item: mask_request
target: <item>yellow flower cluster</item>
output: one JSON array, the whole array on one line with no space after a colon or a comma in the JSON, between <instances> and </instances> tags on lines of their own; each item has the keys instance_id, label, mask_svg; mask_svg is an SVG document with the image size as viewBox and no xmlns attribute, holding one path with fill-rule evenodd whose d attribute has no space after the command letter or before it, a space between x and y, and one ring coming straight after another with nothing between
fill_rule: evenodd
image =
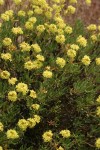
<instances>
[{"instance_id":1,"label":"yellow flower cluster","mask_svg":"<svg viewBox=\"0 0 100 150\"><path fill-rule=\"evenodd\" d=\"M24 42L23 41L20 45L20 48L22 52L29 51L30 51L31 47L28 43Z\"/></svg>"},{"instance_id":2,"label":"yellow flower cluster","mask_svg":"<svg viewBox=\"0 0 100 150\"><path fill-rule=\"evenodd\" d=\"M90 31L96 31L97 28L95 24L91 24L86 28Z\"/></svg>"},{"instance_id":3,"label":"yellow flower cluster","mask_svg":"<svg viewBox=\"0 0 100 150\"><path fill-rule=\"evenodd\" d=\"M25 28L28 30L33 30L33 23L28 21L25 23Z\"/></svg>"},{"instance_id":4,"label":"yellow flower cluster","mask_svg":"<svg viewBox=\"0 0 100 150\"><path fill-rule=\"evenodd\" d=\"M100 94L96 100L99 104L100 102Z\"/></svg>"},{"instance_id":5,"label":"yellow flower cluster","mask_svg":"<svg viewBox=\"0 0 100 150\"><path fill-rule=\"evenodd\" d=\"M87 5L91 5L91 0L85 0Z\"/></svg>"},{"instance_id":6,"label":"yellow flower cluster","mask_svg":"<svg viewBox=\"0 0 100 150\"><path fill-rule=\"evenodd\" d=\"M2 71L1 70L0 77L3 79L9 79L10 75L10 73L6 70Z\"/></svg>"},{"instance_id":7,"label":"yellow flower cluster","mask_svg":"<svg viewBox=\"0 0 100 150\"><path fill-rule=\"evenodd\" d=\"M25 131L29 126L29 128L33 128L35 125L39 123L41 119L40 116L36 115L35 114L33 118L28 118L27 120L25 119L21 119L19 120L17 125L18 125L19 128L23 131Z\"/></svg>"},{"instance_id":8,"label":"yellow flower cluster","mask_svg":"<svg viewBox=\"0 0 100 150\"><path fill-rule=\"evenodd\" d=\"M61 130L60 133L61 134L63 138L69 138L71 135L69 130Z\"/></svg>"},{"instance_id":9,"label":"yellow flower cluster","mask_svg":"<svg viewBox=\"0 0 100 150\"><path fill-rule=\"evenodd\" d=\"M82 59L83 60L81 60L83 64L87 66L91 64L90 63L91 61L89 56L85 55Z\"/></svg>"},{"instance_id":10,"label":"yellow flower cluster","mask_svg":"<svg viewBox=\"0 0 100 150\"><path fill-rule=\"evenodd\" d=\"M99 150L100 148L100 138L98 138L95 143L95 145Z\"/></svg>"},{"instance_id":11,"label":"yellow flower cluster","mask_svg":"<svg viewBox=\"0 0 100 150\"><path fill-rule=\"evenodd\" d=\"M34 68L34 64L31 60L26 62L25 61L24 68L28 70L32 70Z\"/></svg>"},{"instance_id":12,"label":"yellow flower cluster","mask_svg":"<svg viewBox=\"0 0 100 150\"><path fill-rule=\"evenodd\" d=\"M25 131L27 129L28 125L28 121L24 119L20 119L18 122L18 126L21 130Z\"/></svg>"},{"instance_id":13,"label":"yellow flower cluster","mask_svg":"<svg viewBox=\"0 0 100 150\"><path fill-rule=\"evenodd\" d=\"M44 142L51 142L52 140L53 134L51 130L47 131L42 135Z\"/></svg>"},{"instance_id":14,"label":"yellow flower cluster","mask_svg":"<svg viewBox=\"0 0 100 150\"><path fill-rule=\"evenodd\" d=\"M43 55L37 54L39 55L36 55L37 60L42 61L46 60L45 59Z\"/></svg>"},{"instance_id":15,"label":"yellow flower cluster","mask_svg":"<svg viewBox=\"0 0 100 150\"><path fill-rule=\"evenodd\" d=\"M28 123L28 127L31 128L35 127L36 123L36 122L34 118L29 118L27 119Z\"/></svg>"},{"instance_id":16,"label":"yellow flower cluster","mask_svg":"<svg viewBox=\"0 0 100 150\"><path fill-rule=\"evenodd\" d=\"M16 91L19 92L20 92L24 95L26 95L29 90L28 91L28 87L27 84L20 82L22 83L18 83L16 86Z\"/></svg>"},{"instance_id":17,"label":"yellow flower cluster","mask_svg":"<svg viewBox=\"0 0 100 150\"><path fill-rule=\"evenodd\" d=\"M3 5L4 4L4 0L0 0L0 5Z\"/></svg>"},{"instance_id":18,"label":"yellow flower cluster","mask_svg":"<svg viewBox=\"0 0 100 150\"><path fill-rule=\"evenodd\" d=\"M96 63L96 65L100 65L100 57L95 59Z\"/></svg>"},{"instance_id":19,"label":"yellow flower cluster","mask_svg":"<svg viewBox=\"0 0 100 150\"><path fill-rule=\"evenodd\" d=\"M4 21L8 21L13 18L13 10L9 10L5 12L6 13L1 14L1 19Z\"/></svg>"},{"instance_id":20,"label":"yellow flower cluster","mask_svg":"<svg viewBox=\"0 0 100 150\"><path fill-rule=\"evenodd\" d=\"M7 97L8 101L15 102L22 96L25 97L27 108L29 108L32 113L36 112L39 113L39 109L43 107L38 104L39 94L40 90L37 89L38 85L37 82L35 87L35 80L42 77L44 79L43 83L56 76L55 75L54 72L58 71L59 68L63 68L67 66L66 63L66 57L69 57L68 62L69 63L69 60L79 59L80 57L75 56L81 53L78 50L82 48L86 49L87 44L88 40L80 34L75 40L75 43L71 43L74 41L73 29L70 25L66 24L65 20L63 18L62 14L68 14L68 15L76 13L76 8L72 5L77 3L77 0L69 0L69 4L66 11L64 6L65 0L51 0L50 4L45 0L29 0L30 9L27 11L19 9L22 7L24 1L20 0L12 0L15 4L21 6L16 6L16 10L17 14L12 11L14 10L8 10L1 14L2 23L0 23L0 33L3 28L3 21L5 25L11 23L11 28L9 24L9 32L3 36L3 40L1 40L1 44L2 50L0 54L2 60L1 61L5 63L4 69L8 65L12 62L11 68L8 68L8 72L6 69L0 71L0 76L2 82L7 82L9 88L7 93ZM19 119L17 123L17 127L22 133L28 129L26 128L32 128L36 126L41 120L40 116L36 114L30 114L33 115L29 118ZM6 133L7 139L17 139L20 137L20 133L13 129L9 129ZM44 142L49 142L53 141L53 132L50 130L43 133L42 137ZM86 66L92 64L90 57L86 55L84 51L82 53L83 57L80 61ZM98 41L99 34L95 32L91 32L90 39L94 45L96 41ZM59 134L63 138L68 138L71 136L71 132L68 130L61 130ZM100 26L96 26L95 24L90 24L87 28L88 31L100 31ZM24 70L20 73L26 72L30 73L28 75L24 74L22 79L19 75L19 71L17 74L16 66L19 67L21 65ZM96 148L100 149L100 138L98 138L95 143ZM98 68L100 64L100 59L99 57L95 59L96 68ZM100 106L97 107L95 114L100 118ZM55 148L57 150L64 150L64 148L58 143ZM2 122L0 122L0 132L4 131L4 126ZM97 104L99 106L100 101L100 94L96 100ZM85 0L89 6L92 0ZM20 64L17 65L16 60L17 56L18 57ZM4 0L0 0L0 6L4 4ZM80 65L79 60L75 62L75 65ZM42 87L44 93L47 93L45 87ZM67 52L65 57L63 53L64 49ZM51 58L48 62L46 62L49 57ZM60 51L60 54L56 53L56 51ZM15 48L16 51L10 51ZM30 80L26 81L29 77ZM52 50L54 53L50 53ZM53 66L55 62L56 66ZM0 145L1 150L3 149ZM13 23L15 25L12 27ZM73 39L71 42L71 37ZM73 64L68 65L74 65L74 61ZM7 79L3 81L2 79ZM11 75L16 76L12 77ZM52 58L54 58L53 62ZM34 86L32 85L34 82Z\"/></svg>"},{"instance_id":21,"label":"yellow flower cluster","mask_svg":"<svg viewBox=\"0 0 100 150\"><path fill-rule=\"evenodd\" d=\"M10 19L8 15L4 13L2 14L1 15L1 19L4 21L9 21Z\"/></svg>"},{"instance_id":22,"label":"yellow flower cluster","mask_svg":"<svg viewBox=\"0 0 100 150\"><path fill-rule=\"evenodd\" d=\"M7 139L15 139L19 138L19 136L17 132L15 132L17 131L13 129L9 129L6 134L7 135Z\"/></svg>"},{"instance_id":23,"label":"yellow flower cluster","mask_svg":"<svg viewBox=\"0 0 100 150\"><path fill-rule=\"evenodd\" d=\"M49 28L48 31L52 33L56 33L57 31L57 26L55 24L51 24L47 27Z\"/></svg>"},{"instance_id":24,"label":"yellow flower cluster","mask_svg":"<svg viewBox=\"0 0 100 150\"><path fill-rule=\"evenodd\" d=\"M60 146L60 147L55 150L64 150L64 148Z\"/></svg>"},{"instance_id":25,"label":"yellow flower cluster","mask_svg":"<svg viewBox=\"0 0 100 150\"><path fill-rule=\"evenodd\" d=\"M70 47L72 49L78 51L79 50L79 46L75 44L71 44Z\"/></svg>"},{"instance_id":26,"label":"yellow flower cluster","mask_svg":"<svg viewBox=\"0 0 100 150\"><path fill-rule=\"evenodd\" d=\"M100 106L98 106L96 110L96 114L99 118L100 116Z\"/></svg>"},{"instance_id":27,"label":"yellow flower cluster","mask_svg":"<svg viewBox=\"0 0 100 150\"><path fill-rule=\"evenodd\" d=\"M87 43L87 41L84 37L80 35L77 39L77 42L80 46L85 47L86 47Z\"/></svg>"},{"instance_id":28,"label":"yellow flower cluster","mask_svg":"<svg viewBox=\"0 0 100 150\"><path fill-rule=\"evenodd\" d=\"M38 104L32 104L32 106L31 106L34 110L38 110L40 107L40 105Z\"/></svg>"},{"instance_id":29,"label":"yellow flower cluster","mask_svg":"<svg viewBox=\"0 0 100 150\"><path fill-rule=\"evenodd\" d=\"M56 64L62 68L65 66L66 62L63 58L57 57L56 62Z\"/></svg>"},{"instance_id":30,"label":"yellow flower cluster","mask_svg":"<svg viewBox=\"0 0 100 150\"><path fill-rule=\"evenodd\" d=\"M29 18L29 19L25 24L25 28L29 30L33 30L33 27L35 26L33 26L36 22L37 21L36 17L33 17Z\"/></svg>"},{"instance_id":31,"label":"yellow flower cluster","mask_svg":"<svg viewBox=\"0 0 100 150\"><path fill-rule=\"evenodd\" d=\"M34 90L30 90L30 95L29 96L34 99L37 98L37 95L35 91Z\"/></svg>"},{"instance_id":32,"label":"yellow flower cluster","mask_svg":"<svg viewBox=\"0 0 100 150\"><path fill-rule=\"evenodd\" d=\"M39 123L41 119L39 115L34 115L34 119L36 123Z\"/></svg>"},{"instance_id":33,"label":"yellow flower cluster","mask_svg":"<svg viewBox=\"0 0 100 150\"><path fill-rule=\"evenodd\" d=\"M9 38L5 38L3 41L3 45L6 46L10 46L12 44L12 40Z\"/></svg>"},{"instance_id":34,"label":"yellow flower cluster","mask_svg":"<svg viewBox=\"0 0 100 150\"><path fill-rule=\"evenodd\" d=\"M8 81L9 84L13 85L17 82L17 78L9 78Z\"/></svg>"},{"instance_id":35,"label":"yellow flower cluster","mask_svg":"<svg viewBox=\"0 0 100 150\"><path fill-rule=\"evenodd\" d=\"M17 95L16 91L10 91L8 94L8 100L13 101L11 102L15 102L17 99Z\"/></svg>"},{"instance_id":36,"label":"yellow flower cluster","mask_svg":"<svg viewBox=\"0 0 100 150\"><path fill-rule=\"evenodd\" d=\"M14 27L13 26L12 31L15 35L22 34L23 34L23 32L21 28L22 27Z\"/></svg>"},{"instance_id":37,"label":"yellow flower cluster","mask_svg":"<svg viewBox=\"0 0 100 150\"><path fill-rule=\"evenodd\" d=\"M25 17L25 13L26 15L25 11L21 10L19 11L18 12L18 16L21 17Z\"/></svg>"},{"instance_id":38,"label":"yellow flower cluster","mask_svg":"<svg viewBox=\"0 0 100 150\"><path fill-rule=\"evenodd\" d=\"M11 61L12 59L12 55L9 53L1 53L1 58L6 61L9 60Z\"/></svg>"},{"instance_id":39,"label":"yellow flower cluster","mask_svg":"<svg viewBox=\"0 0 100 150\"><path fill-rule=\"evenodd\" d=\"M94 42L98 41L97 40L97 36L94 34L90 36L91 40Z\"/></svg>"},{"instance_id":40,"label":"yellow flower cluster","mask_svg":"<svg viewBox=\"0 0 100 150\"><path fill-rule=\"evenodd\" d=\"M22 0L13 0L13 2L17 5L19 5L20 4Z\"/></svg>"},{"instance_id":41,"label":"yellow flower cluster","mask_svg":"<svg viewBox=\"0 0 100 150\"><path fill-rule=\"evenodd\" d=\"M65 42L65 36L63 35L57 35L56 38L57 43L64 44Z\"/></svg>"},{"instance_id":42,"label":"yellow flower cluster","mask_svg":"<svg viewBox=\"0 0 100 150\"><path fill-rule=\"evenodd\" d=\"M3 149L0 145L0 150L4 150Z\"/></svg>"},{"instance_id":43,"label":"yellow flower cluster","mask_svg":"<svg viewBox=\"0 0 100 150\"><path fill-rule=\"evenodd\" d=\"M32 44L31 46L33 50L37 53L40 53L41 51L41 49L39 45L37 44Z\"/></svg>"},{"instance_id":44,"label":"yellow flower cluster","mask_svg":"<svg viewBox=\"0 0 100 150\"><path fill-rule=\"evenodd\" d=\"M33 10L29 10L27 13L29 17L33 15Z\"/></svg>"},{"instance_id":45,"label":"yellow flower cluster","mask_svg":"<svg viewBox=\"0 0 100 150\"><path fill-rule=\"evenodd\" d=\"M0 29L2 27L2 23L0 23Z\"/></svg>"},{"instance_id":46,"label":"yellow flower cluster","mask_svg":"<svg viewBox=\"0 0 100 150\"><path fill-rule=\"evenodd\" d=\"M48 78L52 78L52 74L53 75L51 71L47 70L46 69L43 73L43 77Z\"/></svg>"},{"instance_id":47,"label":"yellow flower cluster","mask_svg":"<svg viewBox=\"0 0 100 150\"><path fill-rule=\"evenodd\" d=\"M0 121L0 132L4 130L4 126Z\"/></svg>"},{"instance_id":48,"label":"yellow flower cluster","mask_svg":"<svg viewBox=\"0 0 100 150\"><path fill-rule=\"evenodd\" d=\"M76 51L73 49L68 49L67 53L68 57L73 58L76 56Z\"/></svg>"},{"instance_id":49,"label":"yellow flower cluster","mask_svg":"<svg viewBox=\"0 0 100 150\"><path fill-rule=\"evenodd\" d=\"M45 29L44 25L38 25L36 28L36 30L39 32L37 33L42 33L46 30Z\"/></svg>"},{"instance_id":50,"label":"yellow flower cluster","mask_svg":"<svg viewBox=\"0 0 100 150\"><path fill-rule=\"evenodd\" d=\"M71 5L69 5L65 13L66 14L74 14L76 10L76 8Z\"/></svg>"},{"instance_id":51,"label":"yellow flower cluster","mask_svg":"<svg viewBox=\"0 0 100 150\"><path fill-rule=\"evenodd\" d=\"M72 27L68 26L66 26L65 31L65 33L70 34L71 34L73 30Z\"/></svg>"}]
</instances>

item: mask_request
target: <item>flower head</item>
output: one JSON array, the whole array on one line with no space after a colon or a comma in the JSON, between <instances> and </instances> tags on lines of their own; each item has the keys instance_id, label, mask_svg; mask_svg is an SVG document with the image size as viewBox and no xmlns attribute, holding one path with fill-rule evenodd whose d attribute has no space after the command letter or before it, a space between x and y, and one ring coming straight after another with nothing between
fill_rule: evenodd
<instances>
[{"instance_id":1,"label":"flower head","mask_svg":"<svg viewBox=\"0 0 100 150\"><path fill-rule=\"evenodd\" d=\"M8 81L9 84L13 85L17 82L17 78L9 78Z\"/></svg>"},{"instance_id":2,"label":"flower head","mask_svg":"<svg viewBox=\"0 0 100 150\"><path fill-rule=\"evenodd\" d=\"M51 130L50 130L48 131L47 131L42 135L44 142L48 142L52 141L52 138L53 134Z\"/></svg>"},{"instance_id":3,"label":"flower head","mask_svg":"<svg viewBox=\"0 0 100 150\"><path fill-rule=\"evenodd\" d=\"M83 60L81 60L84 65L88 66L89 65L91 61L89 56L85 55L82 59Z\"/></svg>"},{"instance_id":4,"label":"flower head","mask_svg":"<svg viewBox=\"0 0 100 150\"><path fill-rule=\"evenodd\" d=\"M13 101L11 102L15 102L17 99L17 95L16 91L10 91L8 94L8 100Z\"/></svg>"},{"instance_id":5,"label":"flower head","mask_svg":"<svg viewBox=\"0 0 100 150\"><path fill-rule=\"evenodd\" d=\"M47 70L46 69L43 73L43 77L48 78L52 78L52 74L53 75L51 71Z\"/></svg>"},{"instance_id":6,"label":"flower head","mask_svg":"<svg viewBox=\"0 0 100 150\"><path fill-rule=\"evenodd\" d=\"M65 66L66 62L63 58L57 57L56 62L56 64L62 68Z\"/></svg>"},{"instance_id":7,"label":"flower head","mask_svg":"<svg viewBox=\"0 0 100 150\"><path fill-rule=\"evenodd\" d=\"M16 91L19 92L20 92L24 95L26 95L27 91L28 93L28 88L27 84L20 82L22 83L18 83L16 86Z\"/></svg>"},{"instance_id":8,"label":"flower head","mask_svg":"<svg viewBox=\"0 0 100 150\"><path fill-rule=\"evenodd\" d=\"M7 139L15 139L19 138L19 136L17 132L15 132L17 131L13 129L9 129L6 134L7 135Z\"/></svg>"},{"instance_id":9,"label":"flower head","mask_svg":"<svg viewBox=\"0 0 100 150\"><path fill-rule=\"evenodd\" d=\"M95 59L96 63L96 65L100 65L100 57Z\"/></svg>"},{"instance_id":10,"label":"flower head","mask_svg":"<svg viewBox=\"0 0 100 150\"><path fill-rule=\"evenodd\" d=\"M87 43L87 41L84 37L80 35L77 39L77 42L80 46L85 47L86 47Z\"/></svg>"},{"instance_id":11,"label":"flower head","mask_svg":"<svg viewBox=\"0 0 100 150\"><path fill-rule=\"evenodd\" d=\"M4 130L4 124L3 126L2 122L0 122L0 132Z\"/></svg>"},{"instance_id":12,"label":"flower head","mask_svg":"<svg viewBox=\"0 0 100 150\"><path fill-rule=\"evenodd\" d=\"M0 73L0 77L3 79L9 79L10 75L10 73L6 70L5 70Z\"/></svg>"},{"instance_id":13,"label":"flower head","mask_svg":"<svg viewBox=\"0 0 100 150\"><path fill-rule=\"evenodd\" d=\"M27 129L28 125L28 121L24 119L20 119L18 122L18 127L24 131Z\"/></svg>"},{"instance_id":14,"label":"flower head","mask_svg":"<svg viewBox=\"0 0 100 150\"><path fill-rule=\"evenodd\" d=\"M3 45L6 46L10 46L12 44L12 40L9 38L5 38L3 41Z\"/></svg>"},{"instance_id":15,"label":"flower head","mask_svg":"<svg viewBox=\"0 0 100 150\"><path fill-rule=\"evenodd\" d=\"M70 131L68 130L61 130L60 133L63 137L64 138L69 138L70 136Z\"/></svg>"},{"instance_id":16,"label":"flower head","mask_svg":"<svg viewBox=\"0 0 100 150\"><path fill-rule=\"evenodd\" d=\"M99 150L100 146L100 138L97 138L95 144L95 145Z\"/></svg>"},{"instance_id":17,"label":"flower head","mask_svg":"<svg viewBox=\"0 0 100 150\"><path fill-rule=\"evenodd\" d=\"M64 44L65 40L65 36L63 35L57 35L56 38L56 42L62 44Z\"/></svg>"}]
</instances>

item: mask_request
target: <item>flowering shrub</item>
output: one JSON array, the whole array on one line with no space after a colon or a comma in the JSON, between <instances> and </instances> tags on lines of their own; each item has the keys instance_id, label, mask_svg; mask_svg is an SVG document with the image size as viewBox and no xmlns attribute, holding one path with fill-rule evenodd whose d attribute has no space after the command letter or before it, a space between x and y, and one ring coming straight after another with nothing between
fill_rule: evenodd
<instances>
[{"instance_id":1,"label":"flowering shrub","mask_svg":"<svg viewBox=\"0 0 100 150\"><path fill-rule=\"evenodd\" d=\"M0 33L0 150L92 150L100 148L100 74L100 55L99 51L100 47L99 45L100 39L100 26L93 24L86 27L81 21L77 21L74 25L70 26L64 19L66 15L73 15L76 10L75 5L79 2L76 0L69 0L69 4L66 9L65 0L51 0L48 2L45 0L32 0L28 1L27 7L23 8L24 1L18 0L12 0L16 7L15 11L10 9L1 14ZM6 3L2 0L0 0L0 7ZM86 0L86 4L91 5L91 0Z\"/></svg>"}]
</instances>

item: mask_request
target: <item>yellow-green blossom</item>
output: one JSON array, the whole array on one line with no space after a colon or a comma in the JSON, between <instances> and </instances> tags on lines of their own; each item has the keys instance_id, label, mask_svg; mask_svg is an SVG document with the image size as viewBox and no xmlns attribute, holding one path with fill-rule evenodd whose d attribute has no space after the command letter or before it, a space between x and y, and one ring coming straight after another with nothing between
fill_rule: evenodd
<instances>
[{"instance_id":1,"label":"yellow-green blossom","mask_svg":"<svg viewBox=\"0 0 100 150\"><path fill-rule=\"evenodd\" d=\"M17 78L9 78L8 81L9 84L13 85L17 82Z\"/></svg>"},{"instance_id":2,"label":"yellow-green blossom","mask_svg":"<svg viewBox=\"0 0 100 150\"><path fill-rule=\"evenodd\" d=\"M65 42L65 36L63 35L57 35L56 38L57 43L64 44Z\"/></svg>"},{"instance_id":3,"label":"yellow-green blossom","mask_svg":"<svg viewBox=\"0 0 100 150\"><path fill-rule=\"evenodd\" d=\"M12 101L13 102L17 101L17 95L16 91L10 91L8 94L8 100Z\"/></svg>"},{"instance_id":4,"label":"yellow-green blossom","mask_svg":"<svg viewBox=\"0 0 100 150\"><path fill-rule=\"evenodd\" d=\"M99 118L100 116L100 106L98 106L96 110L96 114Z\"/></svg>"},{"instance_id":5,"label":"yellow-green blossom","mask_svg":"<svg viewBox=\"0 0 100 150\"><path fill-rule=\"evenodd\" d=\"M1 133L4 129L4 124L3 126L2 122L0 122L0 131Z\"/></svg>"},{"instance_id":6,"label":"yellow-green blossom","mask_svg":"<svg viewBox=\"0 0 100 150\"><path fill-rule=\"evenodd\" d=\"M33 128L36 124L36 122L34 118L29 118L27 119L28 125L29 128Z\"/></svg>"},{"instance_id":7,"label":"yellow-green blossom","mask_svg":"<svg viewBox=\"0 0 100 150\"><path fill-rule=\"evenodd\" d=\"M76 56L76 51L72 49L68 49L67 53L68 57L73 58Z\"/></svg>"},{"instance_id":8,"label":"yellow-green blossom","mask_svg":"<svg viewBox=\"0 0 100 150\"><path fill-rule=\"evenodd\" d=\"M46 69L43 73L43 77L48 78L52 78L52 74L53 75L51 71L47 70Z\"/></svg>"},{"instance_id":9,"label":"yellow-green blossom","mask_svg":"<svg viewBox=\"0 0 100 150\"><path fill-rule=\"evenodd\" d=\"M77 42L80 46L85 47L86 47L87 43L87 40L81 35L77 38Z\"/></svg>"},{"instance_id":10,"label":"yellow-green blossom","mask_svg":"<svg viewBox=\"0 0 100 150\"><path fill-rule=\"evenodd\" d=\"M6 46L10 46L12 44L12 40L9 38L5 38L3 41L3 45Z\"/></svg>"},{"instance_id":11,"label":"yellow-green blossom","mask_svg":"<svg viewBox=\"0 0 100 150\"><path fill-rule=\"evenodd\" d=\"M82 59L83 60L81 60L84 65L88 66L89 65L91 61L89 56L85 55Z\"/></svg>"},{"instance_id":12,"label":"yellow-green blossom","mask_svg":"<svg viewBox=\"0 0 100 150\"><path fill-rule=\"evenodd\" d=\"M37 95L35 91L34 90L30 90L30 95L29 96L34 99L37 98Z\"/></svg>"},{"instance_id":13,"label":"yellow-green blossom","mask_svg":"<svg viewBox=\"0 0 100 150\"><path fill-rule=\"evenodd\" d=\"M33 109L37 110L41 107L40 106L39 104L32 104L32 106L31 106Z\"/></svg>"},{"instance_id":14,"label":"yellow-green blossom","mask_svg":"<svg viewBox=\"0 0 100 150\"><path fill-rule=\"evenodd\" d=\"M12 58L12 55L9 53L1 53L1 58L5 60L5 61L10 60L11 62Z\"/></svg>"},{"instance_id":15,"label":"yellow-green blossom","mask_svg":"<svg viewBox=\"0 0 100 150\"><path fill-rule=\"evenodd\" d=\"M28 121L24 119L20 119L18 122L18 124L17 124L20 129L24 131L27 129L28 125Z\"/></svg>"},{"instance_id":16,"label":"yellow-green blossom","mask_svg":"<svg viewBox=\"0 0 100 150\"><path fill-rule=\"evenodd\" d=\"M56 64L62 68L65 66L66 62L63 58L57 57L56 62Z\"/></svg>"},{"instance_id":17,"label":"yellow-green blossom","mask_svg":"<svg viewBox=\"0 0 100 150\"><path fill-rule=\"evenodd\" d=\"M60 133L61 134L63 138L69 138L71 135L69 130L61 130Z\"/></svg>"},{"instance_id":18,"label":"yellow-green blossom","mask_svg":"<svg viewBox=\"0 0 100 150\"><path fill-rule=\"evenodd\" d=\"M51 142L52 140L53 134L51 130L47 131L42 135L42 137L45 143L46 142Z\"/></svg>"},{"instance_id":19,"label":"yellow-green blossom","mask_svg":"<svg viewBox=\"0 0 100 150\"><path fill-rule=\"evenodd\" d=\"M13 129L9 129L6 134L7 135L7 139L15 139L19 138L19 136L17 132L15 132L17 131Z\"/></svg>"},{"instance_id":20,"label":"yellow-green blossom","mask_svg":"<svg viewBox=\"0 0 100 150\"><path fill-rule=\"evenodd\" d=\"M2 71L1 70L0 77L3 79L9 79L10 75L10 73L6 70Z\"/></svg>"},{"instance_id":21,"label":"yellow-green blossom","mask_svg":"<svg viewBox=\"0 0 100 150\"><path fill-rule=\"evenodd\" d=\"M33 50L37 53L41 52L41 48L40 47L38 44L33 44L31 45L32 49L35 49Z\"/></svg>"},{"instance_id":22,"label":"yellow-green blossom","mask_svg":"<svg viewBox=\"0 0 100 150\"><path fill-rule=\"evenodd\" d=\"M19 92L20 92L24 95L26 95L29 90L28 89L28 85L24 83L20 82L22 83L18 83L16 86L16 91Z\"/></svg>"},{"instance_id":23,"label":"yellow-green blossom","mask_svg":"<svg viewBox=\"0 0 100 150\"><path fill-rule=\"evenodd\" d=\"M100 57L95 59L96 65L100 65Z\"/></svg>"},{"instance_id":24,"label":"yellow-green blossom","mask_svg":"<svg viewBox=\"0 0 100 150\"><path fill-rule=\"evenodd\" d=\"M100 149L100 138L97 138L95 144L96 148Z\"/></svg>"},{"instance_id":25,"label":"yellow-green blossom","mask_svg":"<svg viewBox=\"0 0 100 150\"><path fill-rule=\"evenodd\" d=\"M0 0L0 5L3 5L4 4L4 0Z\"/></svg>"}]
</instances>

